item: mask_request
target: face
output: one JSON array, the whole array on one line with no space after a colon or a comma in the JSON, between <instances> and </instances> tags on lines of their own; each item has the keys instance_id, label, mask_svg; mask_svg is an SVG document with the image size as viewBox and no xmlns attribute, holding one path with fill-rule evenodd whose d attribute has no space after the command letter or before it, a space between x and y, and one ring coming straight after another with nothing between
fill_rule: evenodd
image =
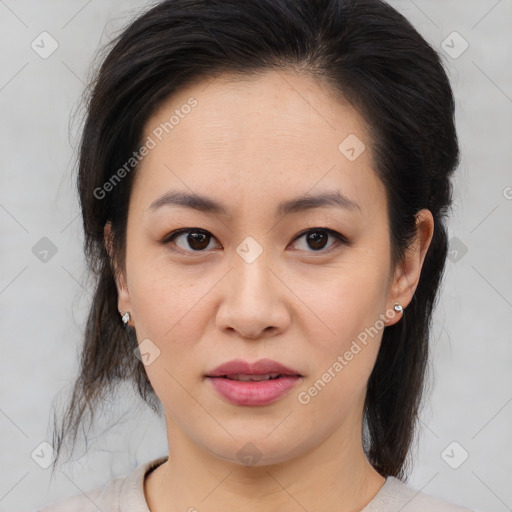
<instances>
[{"instance_id":1,"label":"face","mask_svg":"<svg viewBox=\"0 0 512 512\"><path fill-rule=\"evenodd\" d=\"M127 228L125 273L118 283L119 311L130 311L137 338L149 354L145 368L152 385L163 405L170 437L181 437L207 453L240 463L240 450L252 443L258 452L259 464L280 463L317 447L333 435L355 441L361 421L366 385L378 353L383 327L401 319L389 313L398 299L405 306L413 292L398 288L401 281L391 264L385 189L372 167L371 142L361 117L348 105L335 100L326 87L314 79L292 73L268 73L251 80L235 81L225 75L190 87L169 99L148 121L144 138L151 137L155 143L140 162L130 201ZM218 393L206 375L222 363L238 358L252 363L263 358L278 361L301 375L292 388L273 402L262 405L235 404ZM197 208L160 199L169 192L207 197L220 208ZM330 195L339 201L300 202L288 210L279 207L306 195L310 198ZM162 134L162 126L179 109L179 122ZM185 108L192 96L197 102L193 108Z\"/></svg>"}]
</instances>

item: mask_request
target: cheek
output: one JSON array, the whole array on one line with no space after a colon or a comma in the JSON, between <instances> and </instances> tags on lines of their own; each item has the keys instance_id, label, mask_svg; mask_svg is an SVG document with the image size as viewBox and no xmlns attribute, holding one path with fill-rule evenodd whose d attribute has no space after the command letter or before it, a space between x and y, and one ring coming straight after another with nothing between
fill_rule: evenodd
<instances>
[{"instance_id":1,"label":"cheek","mask_svg":"<svg viewBox=\"0 0 512 512\"><path fill-rule=\"evenodd\" d=\"M194 306L206 292L205 288L209 280L195 268L176 265L171 264L170 258L165 249L156 245L155 240L146 239L140 232L141 228L132 227L132 237L128 239L126 262L130 300L134 313L138 334L165 342L182 323L191 322L191 316Z\"/></svg>"},{"instance_id":2,"label":"cheek","mask_svg":"<svg viewBox=\"0 0 512 512\"><path fill-rule=\"evenodd\" d=\"M323 322L315 322L314 327L309 329L308 336L314 357L313 370L303 387L298 391L302 392L299 402L306 405L309 411L320 411L331 410L332 414L327 418L324 414L325 429L332 428L346 416L364 396L367 382L375 363L379 350L384 324L379 316L384 312L385 302L386 276L379 265L374 265L372 269L366 265L364 273L358 264L351 269L345 268L346 272L331 281L324 294L309 294L309 300Z\"/></svg>"},{"instance_id":3,"label":"cheek","mask_svg":"<svg viewBox=\"0 0 512 512\"><path fill-rule=\"evenodd\" d=\"M204 329L210 313L206 312L207 292L214 286L212 280L205 277L201 280L181 274L169 275L170 266L149 264L139 266L138 272L134 272L130 295L135 317L136 331L139 344L148 338L157 348L159 356L153 362L144 367L151 384L168 411L178 409L192 410L194 404L183 388L191 388L191 374L197 380L198 363L202 358L197 341L203 337Z\"/></svg>"},{"instance_id":4,"label":"cheek","mask_svg":"<svg viewBox=\"0 0 512 512\"><path fill-rule=\"evenodd\" d=\"M158 395L164 400L169 399L180 401L184 399L179 383L188 383L191 378L190 369L202 370L197 363L205 359L198 341L204 338L205 327L213 320L214 308L209 296L220 276L199 271L199 266L194 269L175 266L162 258L161 253L156 257L148 251L148 255L132 259L131 278L129 285L137 336L139 343L148 338L159 349L159 357L150 365L146 366L146 371L151 382Z\"/></svg>"},{"instance_id":5,"label":"cheek","mask_svg":"<svg viewBox=\"0 0 512 512\"><path fill-rule=\"evenodd\" d=\"M204 306L207 300L207 293L213 284L211 279L177 272L170 274L171 266L149 264L144 266L137 275L130 290L130 295L133 308L137 315L136 326L148 337L152 337L166 344L170 343L177 338L179 333L186 329L188 335L178 337L182 343L186 343L187 339L197 339L194 334L199 334L198 326L202 323L198 321L198 316L203 314Z\"/></svg>"},{"instance_id":6,"label":"cheek","mask_svg":"<svg viewBox=\"0 0 512 512\"><path fill-rule=\"evenodd\" d=\"M315 345L327 354L331 354L333 350L342 351L362 332L375 325L381 314L385 312L387 295L388 277L387 259L383 258L378 259L373 251L356 251L340 265L335 268L328 270L323 279L312 280L302 277L304 286L301 295L307 299L305 301L316 315L308 314L308 318L315 319L313 323L318 324L316 335L311 338Z\"/></svg>"}]
</instances>

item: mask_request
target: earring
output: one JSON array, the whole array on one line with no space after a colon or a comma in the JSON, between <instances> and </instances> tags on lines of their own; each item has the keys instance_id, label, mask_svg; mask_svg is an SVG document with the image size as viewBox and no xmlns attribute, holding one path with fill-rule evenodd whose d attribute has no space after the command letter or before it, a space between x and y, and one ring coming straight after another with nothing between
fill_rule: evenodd
<instances>
[{"instance_id":1,"label":"earring","mask_svg":"<svg viewBox=\"0 0 512 512\"><path fill-rule=\"evenodd\" d=\"M394 305L394 309L397 313L401 313L403 312L403 308L399 303L395 303Z\"/></svg>"},{"instance_id":2,"label":"earring","mask_svg":"<svg viewBox=\"0 0 512 512\"><path fill-rule=\"evenodd\" d=\"M129 312L125 312L122 316L122 320L125 325L128 324L128 323L130 319L130 314Z\"/></svg>"}]
</instances>

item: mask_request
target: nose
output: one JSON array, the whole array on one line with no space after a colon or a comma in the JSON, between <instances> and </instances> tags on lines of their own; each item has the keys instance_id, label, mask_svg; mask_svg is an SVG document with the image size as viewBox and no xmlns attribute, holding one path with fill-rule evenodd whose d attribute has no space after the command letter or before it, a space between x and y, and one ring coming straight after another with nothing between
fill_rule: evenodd
<instances>
[{"instance_id":1,"label":"nose","mask_svg":"<svg viewBox=\"0 0 512 512\"><path fill-rule=\"evenodd\" d=\"M234 266L224 281L223 298L218 310L216 320L218 328L223 331L237 332L242 338L257 339L276 335L286 329L290 322L290 314L286 305L286 287L279 278L278 273L267 265L266 259L261 256L250 264L242 258L235 254Z\"/></svg>"}]
</instances>

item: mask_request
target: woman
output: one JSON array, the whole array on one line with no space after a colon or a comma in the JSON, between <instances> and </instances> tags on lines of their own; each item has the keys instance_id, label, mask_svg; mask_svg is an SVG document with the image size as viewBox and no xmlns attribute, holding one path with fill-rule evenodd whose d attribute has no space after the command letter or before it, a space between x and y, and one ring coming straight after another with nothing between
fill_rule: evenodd
<instances>
[{"instance_id":1,"label":"woman","mask_svg":"<svg viewBox=\"0 0 512 512\"><path fill-rule=\"evenodd\" d=\"M261 0L244 3L232 0L177 0L161 2L134 21L114 42L93 83L81 143L78 181L88 262L98 279L86 330L79 375L69 407L53 443L59 454L64 438L76 434L87 409L93 412L104 392L121 381L134 382L141 396L155 411L160 401L164 410L170 454L141 464L132 472L88 493L50 504L42 511L220 511L235 507L242 510L437 511L469 510L419 492L404 482L419 411L428 356L429 327L448 248L444 218L452 200L450 179L459 159L452 90L437 53L398 12L380 0Z\"/></svg>"}]
</instances>

